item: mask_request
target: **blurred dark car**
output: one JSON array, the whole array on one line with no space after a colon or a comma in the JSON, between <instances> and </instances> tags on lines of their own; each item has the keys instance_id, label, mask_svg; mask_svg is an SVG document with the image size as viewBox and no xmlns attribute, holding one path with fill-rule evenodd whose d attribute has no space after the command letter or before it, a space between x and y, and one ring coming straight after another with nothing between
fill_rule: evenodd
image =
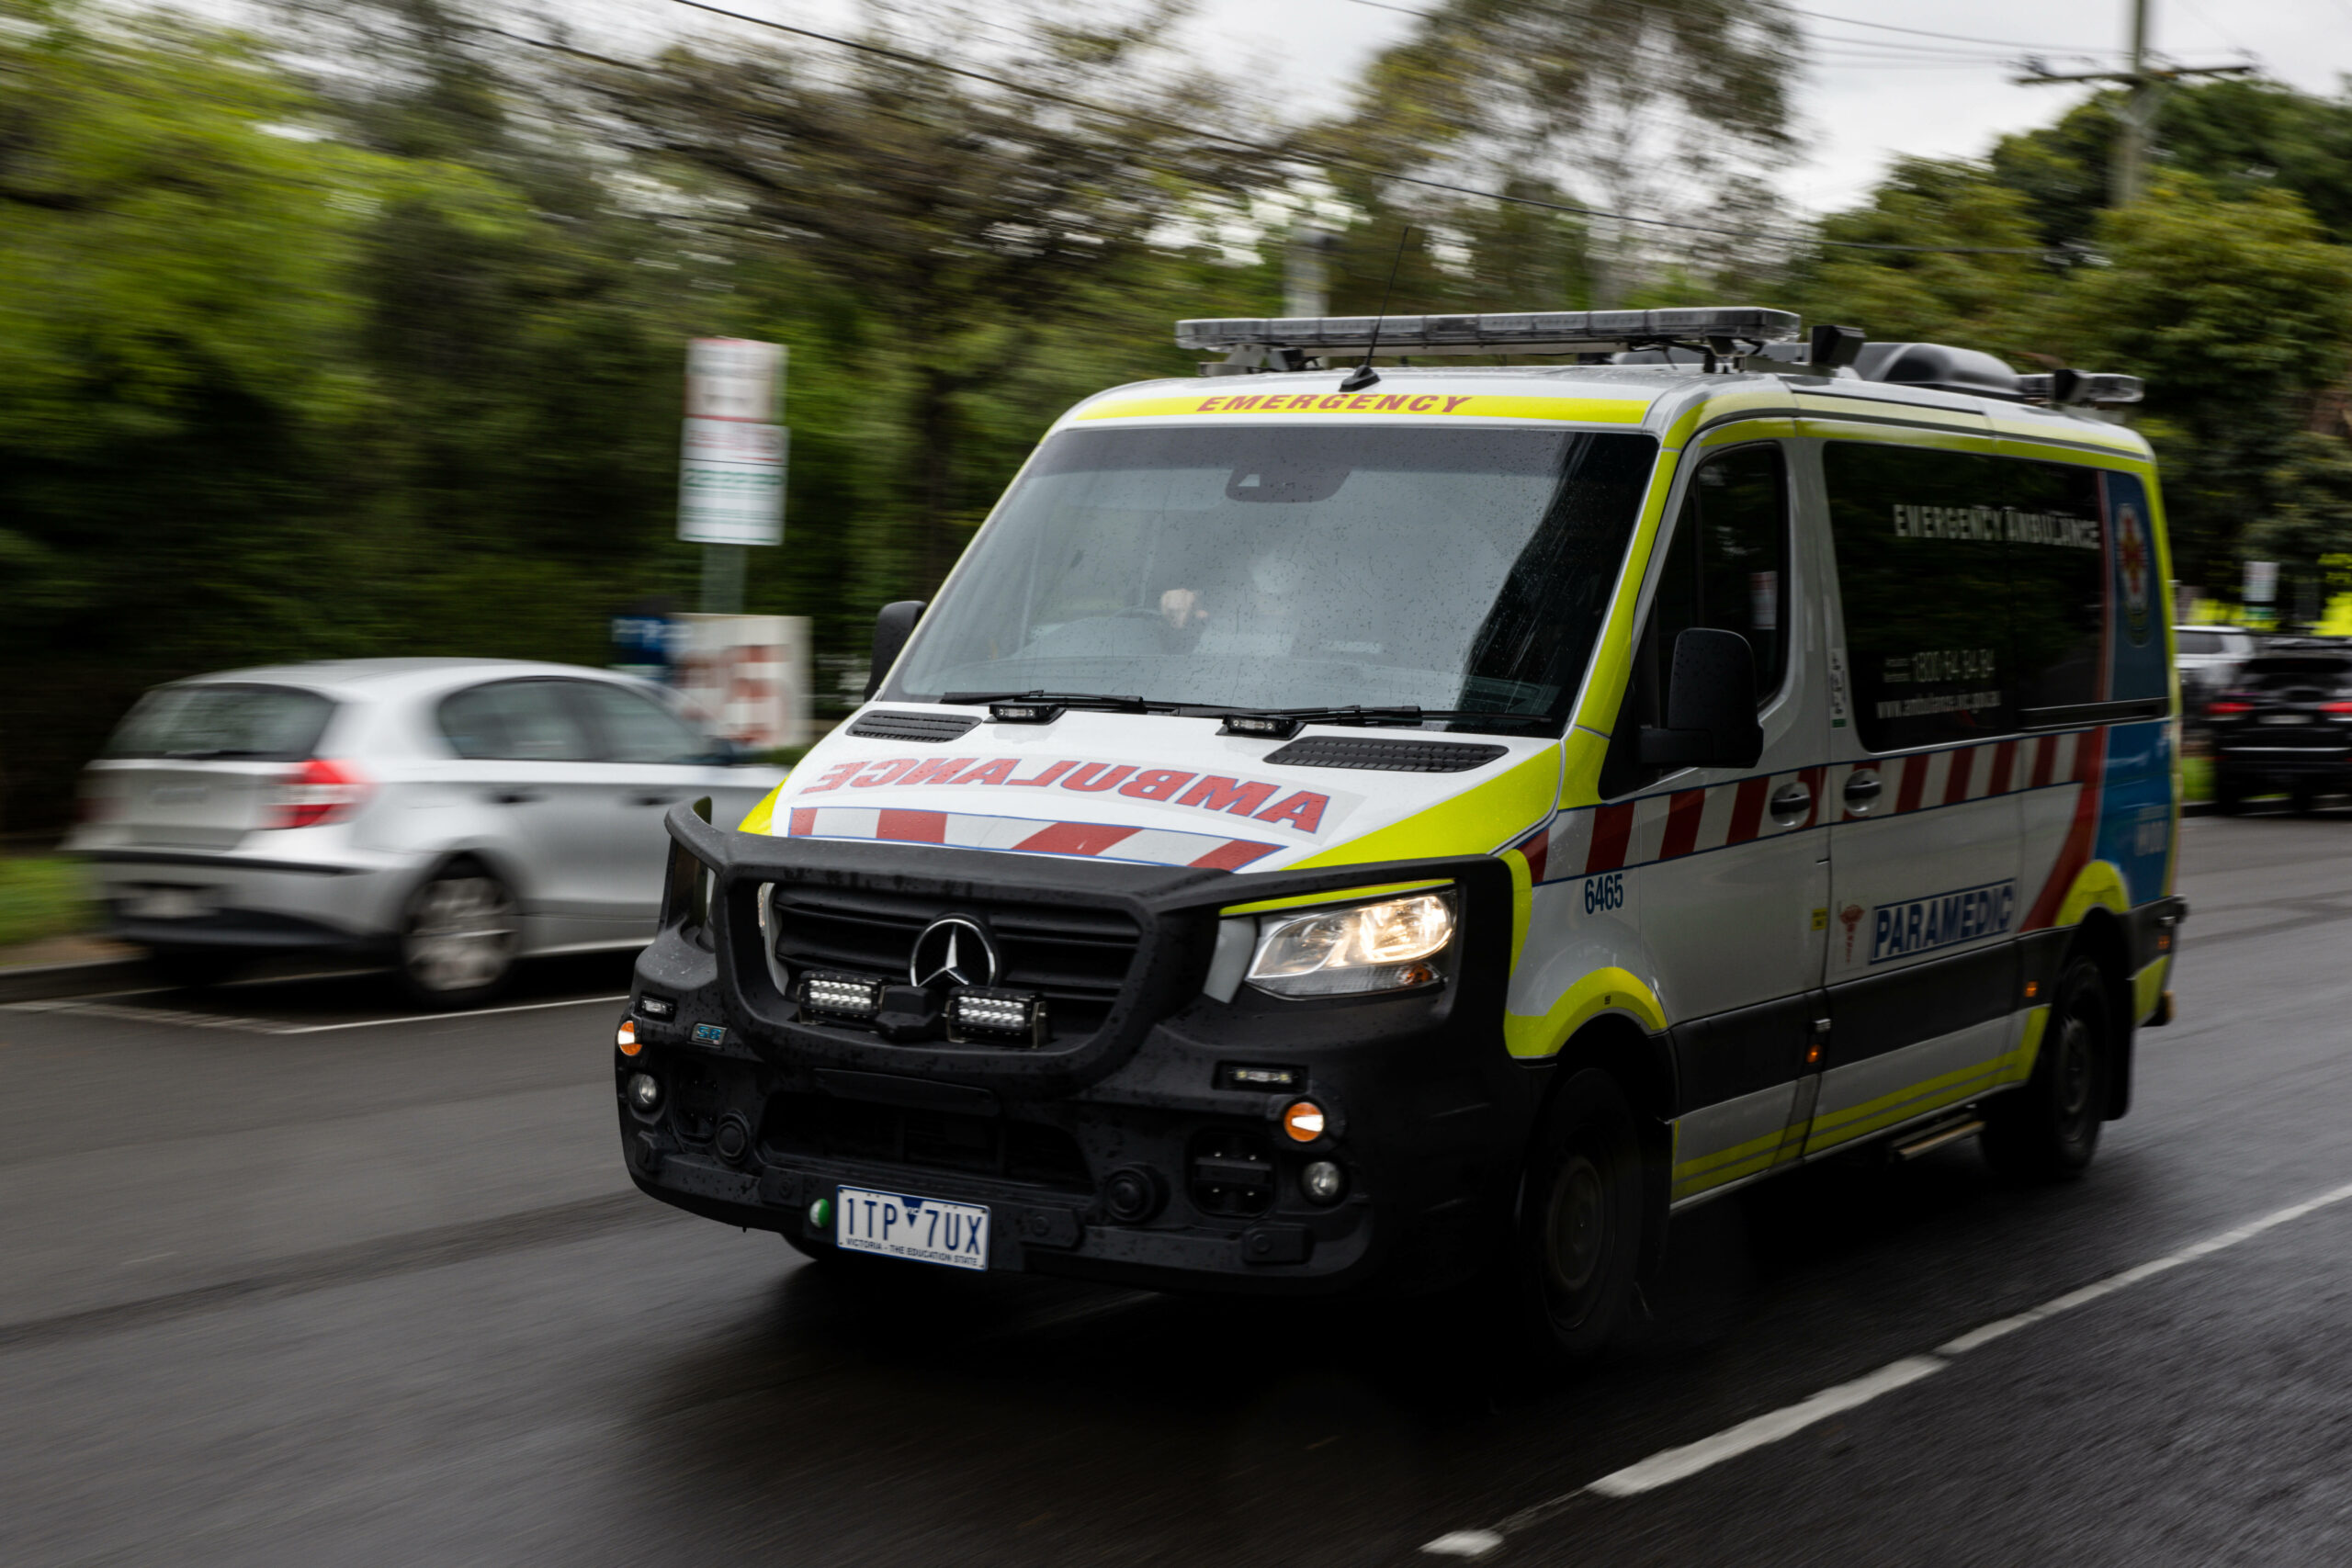
<instances>
[{"instance_id":1,"label":"blurred dark car","mask_svg":"<svg viewBox=\"0 0 2352 1568\"><path fill-rule=\"evenodd\" d=\"M2256 634L2241 627L2223 625L2187 625L2175 626L2176 661L2181 684L2184 714L2193 718L2201 717L2208 705L2232 687L2245 661L2260 651Z\"/></svg>"},{"instance_id":2,"label":"blurred dark car","mask_svg":"<svg viewBox=\"0 0 2352 1568\"><path fill-rule=\"evenodd\" d=\"M2236 813L2251 795L2285 790L2299 812L2312 809L2320 796L2352 790L2352 640L2326 638L2278 638L2241 667L2232 687L2208 705L2213 748L2213 787L2216 805L2223 813Z\"/></svg>"},{"instance_id":3,"label":"blurred dark car","mask_svg":"<svg viewBox=\"0 0 2352 1568\"><path fill-rule=\"evenodd\" d=\"M642 945L654 932L669 847L662 818L669 805L709 795L713 820L731 828L778 782L782 769L737 765L732 748L704 734L662 687L585 667L475 659L383 659L249 669L170 683L146 694L83 779L83 822L65 846L94 862L114 934L142 946L175 978L201 982L260 953L312 951L389 958L418 1000L447 1007L487 998L520 956Z\"/></svg>"}]
</instances>

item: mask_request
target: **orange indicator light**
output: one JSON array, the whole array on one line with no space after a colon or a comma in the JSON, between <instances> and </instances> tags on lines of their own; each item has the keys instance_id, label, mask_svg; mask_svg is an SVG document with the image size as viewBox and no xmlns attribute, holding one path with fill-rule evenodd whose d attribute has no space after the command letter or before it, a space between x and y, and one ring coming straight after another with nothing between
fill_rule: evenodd
<instances>
[{"instance_id":1,"label":"orange indicator light","mask_svg":"<svg viewBox=\"0 0 2352 1568\"><path fill-rule=\"evenodd\" d=\"M625 1020L618 1026L616 1040L617 1048L625 1056L637 1057L643 1048L637 1037L634 1020Z\"/></svg>"},{"instance_id":2,"label":"orange indicator light","mask_svg":"<svg viewBox=\"0 0 2352 1568\"><path fill-rule=\"evenodd\" d=\"M1310 1143L1320 1137L1326 1130L1327 1120L1323 1109L1308 1100L1292 1102L1283 1112L1282 1121L1284 1131L1294 1140L1300 1143Z\"/></svg>"}]
</instances>

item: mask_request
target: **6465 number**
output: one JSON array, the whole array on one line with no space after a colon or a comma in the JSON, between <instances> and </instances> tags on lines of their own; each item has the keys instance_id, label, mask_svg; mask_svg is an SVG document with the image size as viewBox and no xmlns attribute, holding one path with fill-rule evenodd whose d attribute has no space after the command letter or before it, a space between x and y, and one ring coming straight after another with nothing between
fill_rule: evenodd
<instances>
[{"instance_id":1,"label":"6465 number","mask_svg":"<svg viewBox=\"0 0 2352 1568\"><path fill-rule=\"evenodd\" d=\"M1624 874L1622 871L1589 876L1583 883L1583 897L1585 912L1589 915L1623 908L1625 897Z\"/></svg>"}]
</instances>

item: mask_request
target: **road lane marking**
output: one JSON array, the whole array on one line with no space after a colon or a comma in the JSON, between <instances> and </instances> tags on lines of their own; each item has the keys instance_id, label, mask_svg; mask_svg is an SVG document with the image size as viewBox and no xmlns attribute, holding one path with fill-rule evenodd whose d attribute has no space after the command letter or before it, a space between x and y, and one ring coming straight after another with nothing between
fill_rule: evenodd
<instances>
[{"instance_id":1,"label":"road lane marking","mask_svg":"<svg viewBox=\"0 0 2352 1568\"><path fill-rule=\"evenodd\" d=\"M627 1001L628 992L446 1012L424 1012L318 1024L292 1024L243 1016L167 1009L133 1007L96 1000L51 1000L0 1005L11 1010L62 1012L111 1020L233 1031L281 1036L299 1035L408 1023L427 1023L557 1008Z\"/></svg>"},{"instance_id":2,"label":"road lane marking","mask_svg":"<svg viewBox=\"0 0 2352 1568\"><path fill-rule=\"evenodd\" d=\"M510 1005L451 1012L409 1014L351 1021L276 1028L271 1032L282 1034L305 1034L413 1022L447 1021L597 1003L606 1004L628 1000L629 992Z\"/></svg>"},{"instance_id":3,"label":"road lane marking","mask_svg":"<svg viewBox=\"0 0 2352 1568\"><path fill-rule=\"evenodd\" d=\"M1696 1442L1668 1449L1509 1517L1492 1529L1449 1531L1422 1545L1422 1553L1478 1558L1501 1548L1510 1533L1532 1527L1582 1497L1631 1497L1681 1481L1733 1458L1766 1447L1831 1416L1853 1409L1944 1370L1962 1356L2016 1332L2227 1249L2315 1212L2352 1199L2350 1182L2068 1292L2025 1311L1979 1325L1921 1355L1905 1357L1791 1404L1756 1416Z\"/></svg>"}]
</instances>

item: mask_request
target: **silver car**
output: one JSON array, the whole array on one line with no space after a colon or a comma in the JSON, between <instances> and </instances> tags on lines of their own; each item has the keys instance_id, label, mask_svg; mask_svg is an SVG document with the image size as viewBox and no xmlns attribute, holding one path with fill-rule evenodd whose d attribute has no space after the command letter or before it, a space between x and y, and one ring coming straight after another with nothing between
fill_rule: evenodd
<instances>
[{"instance_id":1,"label":"silver car","mask_svg":"<svg viewBox=\"0 0 2352 1568\"><path fill-rule=\"evenodd\" d=\"M256 953L334 950L389 957L417 998L442 1007L479 1001L494 992L521 956L641 945L654 933L669 845L661 819L671 804L710 796L713 821L732 827L775 784L782 769L735 764L731 748L703 734L657 685L586 668L493 660L384 659L254 668L174 682L147 693L84 776L83 820L66 845L95 863L113 929L187 981L205 980Z\"/></svg>"},{"instance_id":2,"label":"silver car","mask_svg":"<svg viewBox=\"0 0 2352 1568\"><path fill-rule=\"evenodd\" d=\"M2185 711L2193 717L2201 717L2211 701L2231 687L2245 661L2260 651L2256 635L2238 626L2223 625L2177 626L2175 626L2177 659Z\"/></svg>"}]
</instances>

